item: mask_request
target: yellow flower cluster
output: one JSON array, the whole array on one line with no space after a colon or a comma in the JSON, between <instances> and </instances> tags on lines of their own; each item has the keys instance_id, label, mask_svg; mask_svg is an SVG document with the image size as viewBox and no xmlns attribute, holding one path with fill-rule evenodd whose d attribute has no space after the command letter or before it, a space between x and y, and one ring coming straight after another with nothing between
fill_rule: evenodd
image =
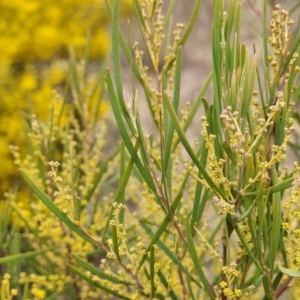
<instances>
[{"instance_id":1,"label":"yellow flower cluster","mask_svg":"<svg viewBox=\"0 0 300 300\"><path fill-rule=\"evenodd\" d=\"M220 290L217 286L216 288L217 292L217 298L215 299L221 299L222 295L223 295L228 299L239 299L242 295L242 290L238 288L234 288L235 284L235 280L238 276L239 278L240 272L235 268L237 268L237 264L233 261L230 265L222 267L222 271L224 275L224 280L220 282L219 287L220 285Z\"/></svg>"},{"instance_id":2,"label":"yellow flower cluster","mask_svg":"<svg viewBox=\"0 0 300 300\"><path fill-rule=\"evenodd\" d=\"M1 282L0 289L0 300L9 300L14 299L12 298L18 294L18 291L15 289L11 289L10 286L10 280L11 276L10 275L6 273L3 277Z\"/></svg>"},{"instance_id":3,"label":"yellow flower cluster","mask_svg":"<svg viewBox=\"0 0 300 300\"><path fill-rule=\"evenodd\" d=\"M150 68L153 68L155 80L158 84L155 88L152 82L153 78L148 74L149 66L144 65L143 59L144 51L139 49L139 45L136 41L133 46L133 51L135 56L135 60L139 70L143 84L151 92L147 100L153 113L155 116L155 121L159 123L160 121L160 114L162 110L162 92L160 88L156 88L161 86L162 74L162 70L160 70L160 64L162 63L161 56L161 51L165 36L165 17L162 12L163 4L163 0L153 1L141 0L141 15L143 19L142 25L144 38L151 65ZM172 63L176 57L176 51L179 45L180 40L180 36L184 27L183 23L177 23L176 28L173 32L172 44L168 46L164 59L165 66L169 65L170 69L167 73L168 73L166 85L164 89L165 93L170 94L173 88L174 82L173 83L175 69Z\"/></svg>"},{"instance_id":4,"label":"yellow flower cluster","mask_svg":"<svg viewBox=\"0 0 300 300\"><path fill-rule=\"evenodd\" d=\"M270 24L270 29L271 27L272 34L269 39L269 42L272 48L272 54L268 58L273 70L274 75L279 69L279 65L282 59L287 53L290 41L293 37L289 29L294 22L293 20L289 18L289 14L288 11L281 9L280 5L276 5L273 14ZM294 62L292 60L291 64Z\"/></svg>"}]
</instances>

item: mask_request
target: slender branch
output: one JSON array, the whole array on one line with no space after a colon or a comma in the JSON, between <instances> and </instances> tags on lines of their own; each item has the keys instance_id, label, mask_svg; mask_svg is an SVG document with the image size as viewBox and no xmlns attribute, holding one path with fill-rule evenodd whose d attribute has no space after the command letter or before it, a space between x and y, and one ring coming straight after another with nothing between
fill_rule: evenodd
<instances>
[{"instance_id":1,"label":"slender branch","mask_svg":"<svg viewBox=\"0 0 300 300\"><path fill-rule=\"evenodd\" d=\"M289 285L293 278L294 277L289 277L287 280L279 285L275 292L275 298L278 299L287 289Z\"/></svg>"}]
</instances>

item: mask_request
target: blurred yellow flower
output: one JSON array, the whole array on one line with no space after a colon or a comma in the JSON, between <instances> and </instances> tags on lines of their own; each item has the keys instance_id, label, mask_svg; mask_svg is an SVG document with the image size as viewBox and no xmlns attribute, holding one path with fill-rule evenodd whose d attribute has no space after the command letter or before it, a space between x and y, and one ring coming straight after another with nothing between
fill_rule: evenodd
<instances>
[{"instance_id":1,"label":"blurred yellow flower","mask_svg":"<svg viewBox=\"0 0 300 300\"><path fill-rule=\"evenodd\" d=\"M20 85L20 89L24 91L30 91L34 90L37 86L37 81L35 77L31 74L24 74L24 76L22 78Z\"/></svg>"},{"instance_id":2,"label":"blurred yellow flower","mask_svg":"<svg viewBox=\"0 0 300 300\"><path fill-rule=\"evenodd\" d=\"M51 116L51 106L55 106L55 120L60 119L60 125L65 125L70 108L74 105L72 95L64 102L69 69L68 62L70 45L74 50L75 56L80 60L86 57L87 41L89 35L89 60L101 60L108 52L110 48L110 41L105 26L110 21L104 0L63 0L59 1L21 0L17 1L1 0L0 5L0 43L1 47L0 64L0 162L1 166L0 181L0 194L12 184L12 179L18 172L13 166L9 148L10 144L21 146L25 144L25 133L24 128L25 122L22 117L22 112L34 113L40 119L44 121ZM100 116L108 108L102 101L99 109L99 113L95 113L95 106L99 98L100 88L95 94L90 92L96 81L96 77L94 81L90 80L82 93L91 99L86 100L89 113L93 116ZM122 14L128 14L132 8L130 0L122 1ZM64 107L64 115L60 116L61 108ZM25 153L25 148L20 152Z\"/></svg>"}]
</instances>

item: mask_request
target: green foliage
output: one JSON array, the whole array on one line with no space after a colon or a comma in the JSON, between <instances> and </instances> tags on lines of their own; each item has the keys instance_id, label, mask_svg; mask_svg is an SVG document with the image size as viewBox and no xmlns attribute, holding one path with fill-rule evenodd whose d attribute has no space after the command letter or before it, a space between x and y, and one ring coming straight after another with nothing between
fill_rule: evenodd
<instances>
[{"instance_id":1,"label":"green foliage","mask_svg":"<svg viewBox=\"0 0 300 300\"><path fill-rule=\"evenodd\" d=\"M187 102L179 115L182 65L182 52L196 19L202 1L196 0L189 23L185 26L177 23L172 36L171 29L172 11L176 1L170 1L164 17L162 1L133 1L150 66L144 65L143 52L138 44L128 45L120 29L119 18L120 0L115 0L112 7L110 1L106 1L112 20L112 69L100 72L105 81L115 121L114 125L120 136L120 145L110 142L107 135L108 119L99 123L86 117L84 99L78 106L84 111L70 117L67 129L56 126L54 121L45 124L32 117L29 138L31 153L25 160L21 160L15 148L14 154L24 179L32 191L29 210L15 203L12 192L7 195L13 212L23 221L8 227L10 217L0 219L4 225L0 237L6 247L0 251L12 254L0 260L0 264L6 264L8 273L20 273L19 280L10 280L7 273L3 280L1 300L17 293L9 287L17 288L21 299L53 299L59 295L67 299L226 299L277 299L283 294L294 296L299 292L300 244L300 201L299 166L296 161L288 167L287 153L292 148L297 154L300 148L293 140L298 116L295 109L300 94L299 71L300 33L293 34L290 29L292 22L287 11L276 5L269 27L267 23L267 0L264 9L264 28L262 36L262 54L253 47L253 54L239 40L242 5L236 0L229 0L226 8L222 0L214 0L214 18L212 30L212 69L193 104ZM124 52L132 73L144 93L142 97L136 93L127 99L124 95L120 54ZM139 101L147 101L153 133L144 131L139 109ZM194 141L188 138L188 130L203 105L205 115L201 117L201 131ZM70 83L75 89L81 86L81 79L76 76L76 60L72 59ZM8 251L9 237L19 235L26 241L27 247L23 247L17 242L11 243L12 251ZM211 84L213 92L212 104L204 98ZM168 30L166 52L161 48ZM133 92L138 84L133 81ZM26 258L27 264L19 263Z\"/></svg>"}]
</instances>

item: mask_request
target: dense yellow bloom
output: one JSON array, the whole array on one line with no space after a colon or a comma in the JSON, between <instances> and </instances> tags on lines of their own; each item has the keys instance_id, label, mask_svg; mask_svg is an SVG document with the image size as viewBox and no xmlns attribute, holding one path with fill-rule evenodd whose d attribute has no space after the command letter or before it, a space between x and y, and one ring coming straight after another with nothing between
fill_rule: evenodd
<instances>
[{"instance_id":1,"label":"dense yellow bloom","mask_svg":"<svg viewBox=\"0 0 300 300\"><path fill-rule=\"evenodd\" d=\"M97 58L103 56L107 51L109 46L109 42L103 27L108 21L108 15L105 11L105 4L103 0L73 1L68 0L58 1L51 1L22 0L17 2L3 0L0 5L0 17L1 45L6 45L2 49L1 61L19 61L24 62L48 60L56 56L67 55L69 44L73 44L77 50L81 51L85 50L87 30L91 30L91 35L97 39L101 39L101 46L98 50Z\"/></svg>"}]
</instances>

